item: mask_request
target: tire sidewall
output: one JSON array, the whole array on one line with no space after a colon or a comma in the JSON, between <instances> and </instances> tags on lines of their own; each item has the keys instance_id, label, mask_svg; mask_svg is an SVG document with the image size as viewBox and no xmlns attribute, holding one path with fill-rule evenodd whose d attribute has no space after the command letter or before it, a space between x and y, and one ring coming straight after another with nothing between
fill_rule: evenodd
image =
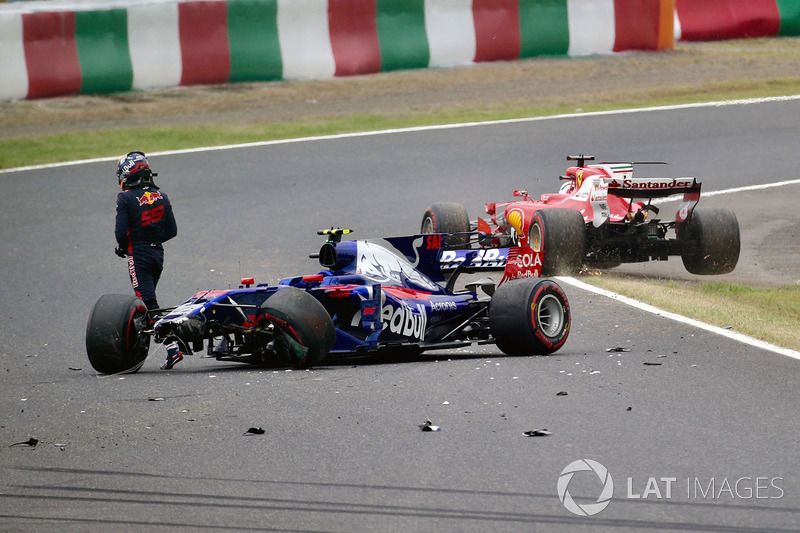
<instances>
[{"instance_id":1,"label":"tire sidewall","mask_svg":"<svg viewBox=\"0 0 800 533\"><path fill-rule=\"evenodd\" d=\"M571 322L571 317L568 299L562 288L554 280L546 279L530 278L508 281L501 285L490 303L489 314L489 325L496 344L506 355L544 355L552 353L561 348L568 338ZM555 334L549 336L539 319L538 308L544 298L554 298L561 306L561 326Z\"/></svg>"},{"instance_id":2,"label":"tire sidewall","mask_svg":"<svg viewBox=\"0 0 800 533\"><path fill-rule=\"evenodd\" d=\"M287 335L307 349L307 353L304 358L291 357L288 353L281 354L290 361L291 365L300 368L309 368L325 358L334 345L336 336L335 329L331 318L324 306L315 298L305 291L291 287L286 287L279 290L268 298L262 307L266 319L271 321Z\"/></svg>"},{"instance_id":3,"label":"tire sidewall","mask_svg":"<svg viewBox=\"0 0 800 533\"><path fill-rule=\"evenodd\" d=\"M86 335L86 350L90 363L95 370L104 374L112 374L129 371L135 371L147 357L150 338L140 340L141 331L137 322L146 318L147 308L141 300L130 295L114 294L102 295L94 305L87 322Z\"/></svg>"},{"instance_id":4,"label":"tire sidewall","mask_svg":"<svg viewBox=\"0 0 800 533\"><path fill-rule=\"evenodd\" d=\"M555 282L551 280L543 280L536 284L531 294L528 304L527 316L532 335L538 339L547 350L551 353L561 348L567 340L570 331L571 319L569 302L562 288ZM545 299L556 298L561 309L561 326L553 336L549 335L540 321L539 307Z\"/></svg>"}]
</instances>

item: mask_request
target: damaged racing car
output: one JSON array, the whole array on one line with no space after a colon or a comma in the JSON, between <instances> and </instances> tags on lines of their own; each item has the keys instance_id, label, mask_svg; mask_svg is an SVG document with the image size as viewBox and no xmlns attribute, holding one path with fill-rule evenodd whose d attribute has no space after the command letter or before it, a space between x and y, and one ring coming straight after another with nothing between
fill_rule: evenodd
<instances>
[{"instance_id":1,"label":"damaged racing car","mask_svg":"<svg viewBox=\"0 0 800 533\"><path fill-rule=\"evenodd\" d=\"M740 250L740 233L736 215L728 208L697 208L702 184L693 177L633 178L634 165L665 163L612 162L587 164L594 156L567 156L567 161L576 161L578 165L567 168L559 193L541 195L539 200L529 196L527 190L517 190L512 194L520 200L502 203L487 203L485 208L488 218L471 221L462 204L447 202L435 203L425 211L421 225L421 233L448 233L466 235L471 231L479 231L484 238L470 241L463 237L461 244L466 247L527 246L542 254L541 276L577 274L585 265L596 268L609 268L625 263L666 260L671 256L680 256L687 271L699 275L725 274L733 271L738 261ZM662 220L653 199L683 194L673 220Z\"/></svg>"},{"instance_id":2,"label":"damaged racing car","mask_svg":"<svg viewBox=\"0 0 800 533\"><path fill-rule=\"evenodd\" d=\"M554 280L538 279L541 256L527 247L489 248L471 251L448 245L448 238L462 239L464 235L429 234L371 240L341 240L352 230L334 228L318 232L327 237L318 254L312 254L325 269L314 274L284 278L277 285L255 284L253 278L244 278L237 289L200 291L178 307L149 310L133 295L107 294L98 299L89 316L86 332L86 350L93 369L106 374L138 371L148 354L152 339L158 344L178 343L183 354L202 352L218 360L273 366L309 368L327 357L374 354L390 350L410 350L416 353L428 350L465 347L474 344L494 344L508 355L550 354L561 348L568 338L571 322L570 306L562 288ZM504 273L499 284L487 277L467 276L462 288L455 288L460 275L467 273L481 275L492 270Z\"/></svg>"}]
</instances>

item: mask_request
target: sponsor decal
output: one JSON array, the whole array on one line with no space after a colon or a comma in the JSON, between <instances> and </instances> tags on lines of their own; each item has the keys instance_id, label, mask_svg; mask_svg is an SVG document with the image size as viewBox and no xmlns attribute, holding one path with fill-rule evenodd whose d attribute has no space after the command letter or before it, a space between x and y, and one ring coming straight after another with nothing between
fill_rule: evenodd
<instances>
[{"instance_id":1,"label":"sponsor decal","mask_svg":"<svg viewBox=\"0 0 800 533\"><path fill-rule=\"evenodd\" d=\"M136 275L134 260L133 255L128 254L127 258L130 278L132 284L132 288L136 291L139 286L138 279Z\"/></svg>"},{"instance_id":2,"label":"sponsor decal","mask_svg":"<svg viewBox=\"0 0 800 533\"><path fill-rule=\"evenodd\" d=\"M608 193L608 186L603 183L602 180L593 180L593 188L590 196L592 201L603 201L607 199Z\"/></svg>"},{"instance_id":3,"label":"sponsor decal","mask_svg":"<svg viewBox=\"0 0 800 533\"><path fill-rule=\"evenodd\" d=\"M593 215L592 223L594 227L599 227L607 220L611 217L611 213L608 204L604 201L592 201L591 203L594 217Z\"/></svg>"},{"instance_id":4,"label":"sponsor decal","mask_svg":"<svg viewBox=\"0 0 800 533\"><path fill-rule=\"evenodd\" d=\"M402 302L396 307L391 304L385 305L382 309L382 318L384 327L389 329L392 333L418 339L423 342L427 325L427 313L424 305L418 304L413 308L404 302Z\"/></svg>"},{"instance_id":5,"label":"sponsor decal","mask_svg":"<svg viewBox=\"0 0 800 533\"><path fill-rule=\"evenodd\" d=\"M457 306L455 302L451 301L445 301L441 302L431 302L431 311L453 311L457 310Z\"/></svg>"},{"instance_id":6,"label":"sponsor decal","mask_svg":"<svg viewBox=\"0 0 800 533\"><path fill-rule=\"evenodd\" d=\"M152 192L147 191L140 197L136 197L140 207L141 206L146 205L151 205L158 200L163 199L162 193L158 191Z\"/></svg>"},{"instance_id":7,"label":"sponsor decal","mask_svg":"<svg viewBox=\"0 0 800 533\"><path fill-rule=\"evenodd\" d=\"M509 250L509 255L501 283L510 280L528 278L536 278L540 276L542 263L542 253L533 251L530 247L516 247Z\"/></svg>"},{"instance_id":8,"label":"sponsor decal","mask_svg":"<svg viewBox=\"0 0 800 533\"><path fill-rule=\"evenodd\" d=\"M515 208L508 211L506 218L509 225L520 234L524 233L523 229L524 225L524 213L521 209Z\"/></svg>"},{"instance_id":9,"label":"sponsor decal","mask_svg":"<svg viewBox=\"0 0 800 533\"><path fill-rule=\"evenodd\" d=\"M637 190L661 190L692 187L694 184L694 178L649 178L635 179L631 178L621 180L613 179L607 183L609 188L621 188Z\"/></svg>"},{"instance_id":10,"label":"sponsor decal","mask_svg":"<svg viewBox=\"0 0 800 533\"><path fill-rule=\"evenodd\" d=\"M506 254L507 249L497 248L489 248L477 250L477 255L472 261L471 266L478 268L502 268L506 262ZM441 269L446 270L451 270L456 268L465 260L467 251L461 250L462 251L444 250L440 260Z\"/></svg>"},{"instance_id":11,"label":"sponsor decal","mask_svg":"<svg viewBox=\"0 0 800 533\"><path fill-rule=\"evenodd\" d=\"M428 250L438 249L442 247L442 239L443 239L442 235L431 235L426 238L425 244Z\"/></svg>"}]
</instances>

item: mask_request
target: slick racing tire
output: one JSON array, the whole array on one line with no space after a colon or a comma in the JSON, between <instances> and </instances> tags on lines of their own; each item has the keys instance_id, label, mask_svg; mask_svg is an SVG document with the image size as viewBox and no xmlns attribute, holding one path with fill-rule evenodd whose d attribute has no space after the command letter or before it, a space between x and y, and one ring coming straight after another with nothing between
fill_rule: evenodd
<instances>
[{"instance_id":1,"label":"slick racing tire","mask_svg":"<svg viewBox=\"0 0 800 533\"><path fill-rule=\"evenodd\" d=\"M302 290L291 287L287 287L279 290L267 299L262 308L266 319L276 325L282 333L276 340L275 347L281 357L288 361L290 365L299 368L309 368L326 357L334 344L336 335L332 319L323 305L314 297Z\"/></svg>"},{"instance_id":2,"label":"slick racing tire","mask_svg":"<svg viewBox=\"0 0 800 533\"><path fill-rule=\"evenodd\" d=\"M86 350L91 365L98 372L105 374L114 374L122 372L135 372L140 369L149 352L150 335L141 333L147 327L147 308L141 300L131 295L117 294L107 294L100 297L90 312L86 330Z\"/></svg>"},{"instance_id":3,"label":"slick racing tire","mask_svg":"<svg viewBox=\"0 0 800 533\"><path fill-rule=\"evenodd\" d=\"M677 230L677 238L684 243L682 258L683 263L688 272L698 275L713 275L729 273L734 270L740 255L740 234L737 216L728 208L699 208L693 210L688 220L678 225Z\"/></svg>"},{"instance_id":4,"label":"slick racing tire","mask_svg":"<svg viewBox=\"0 0 800 533\"><path fill-rule=\"evenodd\" d=\"M553 353L562 347L568 338L571 324L570 307L565 293L554 280L527 278L508 281L498 287L490 303L489 312L490 330L499 349L508 355L544 355Z\"/></svg>"},{"instance_id":5,"label":"slick racing tire","mask_svg":"<svg viewBox=\"0 0 800 533\"><path fill-rule=\"evenodd\" d=\"M581 212L571 209L553 208L538 210L534 215L528 231L528 244L535 252L543 252L541 276L546 277L551 276L576 274L581 270L585 256L586 227Z\"/></svg>"},{"instance_id":6,"label":"slick racing tire","mask_svg":"<svg viewBox=\"0 0 800 533\"><path fill-rule=\"evenodd\" d=\"M450 202L439 202L434 204L426 210L423 216L420 232L424 234L433 233L444 233L453 234L464 233L461 235L454 235L446 239L446 244L455 247L466 247L469 243L469 237L466 233L470 231L470 223L468 213L465 207L461 204Z\"/></svg>"}]
</instances>

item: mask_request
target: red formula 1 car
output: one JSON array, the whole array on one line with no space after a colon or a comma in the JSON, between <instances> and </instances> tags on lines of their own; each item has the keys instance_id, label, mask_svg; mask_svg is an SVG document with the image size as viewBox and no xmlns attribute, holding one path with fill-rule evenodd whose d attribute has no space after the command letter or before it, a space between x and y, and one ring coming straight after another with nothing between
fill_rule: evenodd
<instances>
[{"instance_id":1,"label":"red formula 1 car","mask_svg":"<svg viewBox=\"0 0 800 533\"><path fill-rule=\"evenodd\" d=\"M701 185L694 177L672 178L633 178L634 165L663 163L610 162L586 165L594 156L567 156L567 161L576 161L561 179L566 181L558 193L541 195L538 200L531 197L526 190L513 191L517 201L485 204L489 220L479 218L471 222L466 210L461 204L447 202L435 203L424 212L421 228L422 233L440 233L461 234L477 230L483 237L477 241L464 238L463 247L507 246L512 245L527 246L542 254L541 276L577 274L584 265L596 268L609 268L625 263L665 260L670 256L680 256L688 272L701 275L730 273L737 264L740 251L740 236L737 218L730 209L695 208L700 198ZM658 219L659 210L651 200L682 193L683 199L672 221Z\"/></svg>"}]
</instances>

